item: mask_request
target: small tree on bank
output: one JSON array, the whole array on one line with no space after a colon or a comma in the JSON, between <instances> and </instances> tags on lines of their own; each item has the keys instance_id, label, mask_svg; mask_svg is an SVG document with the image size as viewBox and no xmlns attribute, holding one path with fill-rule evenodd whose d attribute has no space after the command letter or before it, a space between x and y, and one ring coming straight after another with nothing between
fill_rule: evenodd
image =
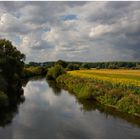
<instances>
[{"instance_id":1,"label":"small tree on bank","mask_svg":"<svg viewBox=\"0 0 140 140\"><path fill-rule=\"evenodd\" d=\"M64 69L61 65L57 64L53 67L49 68L48 72L46 78L47 76L47 79L51 80L55 80L58 76L64 73L65 73Z\"/></svg>"}]
</instances>

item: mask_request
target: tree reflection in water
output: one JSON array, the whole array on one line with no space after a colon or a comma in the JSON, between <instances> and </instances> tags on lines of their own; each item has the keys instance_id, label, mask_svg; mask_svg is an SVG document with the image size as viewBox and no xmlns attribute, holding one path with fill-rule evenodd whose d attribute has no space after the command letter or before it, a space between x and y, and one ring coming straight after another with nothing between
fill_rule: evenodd
<instances>
[{"instance_id":1,"label":"tree reflection in water","mask_svg":"<svg viewBox=\"0 0 140 140\"><path fill-rule=\"evenodd\" d=\"M92 100L84 100L77 98L75 94L71 91L69 91L69 95L70 94L73 96L75 96L76 100L81 107L81 110L85 112L98 111L104 115L105 115L107 119L109 117L111 116L115 118L125 120L127 122L131 123L133 125L140 127L140 118L132 115L128 115L128 114L117 111L113 108L102 105L96 101L92 99ZM19 105L25 101L25 98L23 94L23 90L21 86L20 89L18 92L20 92L19 96L12 96L10 99L10 105L5 108L0 109L0 126L3 127L4 127L12 122L12 120L17 113L18 113L18 109ZM52 89L54 94L58 96L62 93L62 90L67 90L66 88L59 85L54 81L46 81L51 89ZM41 77L34 77L36 78L29 79L23 82L23 86L26 86L29 80L32 81L42 79ZM13 89L13 91L10 89L9 95L11 92L15 92ZM10 94L13 95L15 94ZM16 93L15 95L17 95Z\"/></svg>"},{"instance_id":2,"label":"tree reflection in water","mask_svg":"<svg viewBox=\"0 0 140 140\"><path fill-rule=\"evenodd\" d=\"M53 91L55 95L59 96L61 93L61 87L55 82L57 81L51 80L47 80L49 87L52 88Z\"/></svg>"},{"instance_id":3,"label":"tree reflection in water","mask_svg":"<svg viewBox=\"0 0 140 140\"><path fill-rule=\"evenodd\" d=\"M10 124L12 121L14 117L18 112L18 109L19 105L25 101L25 98L23 93L24 93L22 86L23 85L17 85L19 86L15 89L11 87L9 87L8 92L8 96L9 102L8 106L7 106L0 108L0 125L1 127L5 127L5 126Z\"/></svg>"}]
</instances>

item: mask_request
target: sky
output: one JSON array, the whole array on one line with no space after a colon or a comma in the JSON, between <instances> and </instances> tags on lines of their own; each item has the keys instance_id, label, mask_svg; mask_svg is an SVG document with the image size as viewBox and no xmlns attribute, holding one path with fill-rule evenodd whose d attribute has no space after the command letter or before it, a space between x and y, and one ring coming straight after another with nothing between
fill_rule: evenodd
<instances>
[{"instance_id":1,"label":"sky","mask_svg":"<svg viewBox=\"0 0 140 140\"><path fill-rule=\"evenodd\" d=\"M93 1L91 2L80 1L76 2L72 1L67 2L65 1L61 2L57 1L51 2L53 1L30 1L26 2L18 1L0 1L0 38L5 38L12 41L12 42L20 51L26 55L26 62L33 61L40 62L51 61L55 61L61 59L68 61L88 61L92 62L107 61L140 61L140 1L103 1L97 2Z\"/></svg>"}]
</instances>

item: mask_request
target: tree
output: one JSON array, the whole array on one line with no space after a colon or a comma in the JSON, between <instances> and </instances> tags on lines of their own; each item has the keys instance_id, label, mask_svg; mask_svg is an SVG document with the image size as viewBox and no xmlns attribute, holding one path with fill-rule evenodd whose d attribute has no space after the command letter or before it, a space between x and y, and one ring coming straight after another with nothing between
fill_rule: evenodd
<instances>
[{"instance_id":1,"label":"tree","mask_svg":"<svg viewBox=\"0 0 140 140\"><path fill-rule=\"evenodd\" d=\"M67 65L67 69L70 70L78 70L79 69L79 65L77 64L70 63Z\"/></svg>"},{"instance_id":2,"label":"tree","mask_svg":"<svg viewBox=\"0 0 140 140\"><path fill-rule=\"evenodd\" d=\"M58 60L56 63L57 66L57 64L63 66L61 67L66 68L67 67L67 63L66 62L62 60Z\"/></svg>"},{"instance_id":3,"label":"tree","mask_svg":"<svg viewBox=\"0 0 140 140\"><path fill-rule=\"evenodd\" d=\"M8 82L9 82L18 76L21 77L23 70L24 65L25 55L20 52L20 51L16 49L16 47L12 45L12 43L8 40L4 39L0 39L0 69L1 73Z\"/></svg>"},{"instance_id":4,"label":"tree","mask_svg":"<svg viewBox=\"0 0 140 140\"><path fill-rule=\"evenodd\" d=\"M60 65L56 64L55 66L48 69L47 78L47 79L54 80L60 75L64 73L65 72L63 67Z\"/></svg>"},{"instance_id":5,"label":"tree","mask_svg":"<svg viewBox=\"0 0 140 140\"><path fill-rule=\"evenodd\" d=\"M0 86L0 91L2 99L8 99L2 95L3 93L7 95L8 97L9 102L16 102L16 101L22 92L22 84L21 80L23 73L24 65L25 55L20 52L20 51L16 49L16 47L12 45L12 43L8 40L4 39L0 39Z\"/></svg>"},{"instance_id":6,"label":"tree","mask_svg":"<svg viewBox=\"0 0 140 140\"><path fill-rule=\"evenodd\" d=\"M88 63L83 63L80 67L80 68L85 69L89 69L89 67Z\"/></svg>"}]
</instances>

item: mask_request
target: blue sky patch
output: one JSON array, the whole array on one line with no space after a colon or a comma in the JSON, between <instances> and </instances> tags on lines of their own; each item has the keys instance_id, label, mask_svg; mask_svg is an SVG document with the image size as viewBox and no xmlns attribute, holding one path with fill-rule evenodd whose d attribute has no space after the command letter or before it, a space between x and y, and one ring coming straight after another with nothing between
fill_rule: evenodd
<instances>
[{"instance_id":1,"label":"blue sky patch","mask_svg":"<svg viewBox=\"0 0 140 140\"><path fill-rule=\"evenodd\" d=\"M77 19L77 15L71 14L69 15L64 15L60 17L61 19L65 21L68 20L76 20Z\"/></svg>"}]
</instances>

